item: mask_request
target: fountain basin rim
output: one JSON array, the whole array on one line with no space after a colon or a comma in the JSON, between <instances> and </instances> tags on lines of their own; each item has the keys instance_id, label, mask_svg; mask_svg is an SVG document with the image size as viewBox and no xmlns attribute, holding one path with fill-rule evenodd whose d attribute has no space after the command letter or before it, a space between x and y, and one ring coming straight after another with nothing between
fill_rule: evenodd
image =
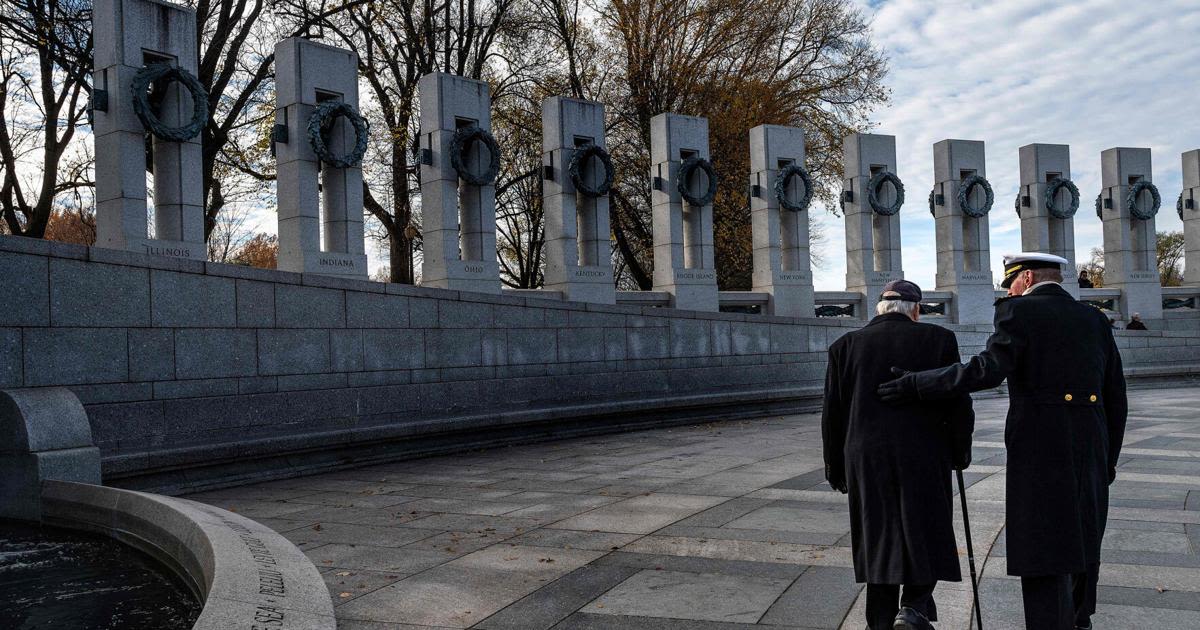
<instances>
[{"instance_id":1,"label":"fountain basin rim","mask_svg":"<svg viewBox=\"0 0 1200 630\"><path fill-rule=\"evenodd\" d=\"M276 532L252 520L219 508L179 498L76 482L44 480L41 487L44 524L101 533L148 553L179 574L198 596L204 606L192 630L222 630L277 621L283 626L312 630L336 630L336 622L328 590L316 567L296 546Z\"/></svg>"}]
</instances>

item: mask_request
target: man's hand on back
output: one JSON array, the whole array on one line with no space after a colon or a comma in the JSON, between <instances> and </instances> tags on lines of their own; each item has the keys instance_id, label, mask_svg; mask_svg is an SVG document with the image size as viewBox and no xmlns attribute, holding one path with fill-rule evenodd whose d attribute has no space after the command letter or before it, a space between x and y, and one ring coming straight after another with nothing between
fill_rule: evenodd
<instances>
[{"instance_id":1,"label":"man's hand on back","mask_svg":"<svg viewBox=\"0 0 1200 630\"><path fill-rule=\"evenodd\" d=\"M915 376L910 372L897 367L892 367L890 372L898 378L880 384L877 388L877 393L882 400L887 403L894 403L905 402L919 399Z\"/></svg>"}]
</instances>

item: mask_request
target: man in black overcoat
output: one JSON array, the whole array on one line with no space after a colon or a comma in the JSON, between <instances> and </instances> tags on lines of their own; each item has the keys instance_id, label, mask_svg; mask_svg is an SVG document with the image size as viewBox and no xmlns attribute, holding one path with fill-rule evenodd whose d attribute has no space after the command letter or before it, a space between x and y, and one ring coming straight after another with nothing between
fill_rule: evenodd
<instances>
[{"instance_id":1,"label":"man in black overcoat","mask_svg":"<svg viewBox=\"0 0 1200 630\"><path fill-rule=\"evenodd\" d=\"M947 400L925 404L885 405L876 394L877 385L890 377L889 366L900 365L913 371L958 364L960 354L954 332L935 325L918 323L921 292L915 284L901 280L887 284L877 307L878 314L865 328L846 334L830 346L822 423L826 478L835 489L848 494L856 582L867 582L866 615L870 630L929 630L938 617L932 594L937 581L961 581L958 552L952 524L953 504L951 467L964 468L969 464L974 417L970 396L965 393Z\"/></svg>"},{"instance_id":2,"label":"man in black overcoat","mask_svg":"<svg viewBox=\"0 0 1200 630\"><path fill-rule=\"evenodd\" d=\"M1127 404L1121 359L1107 318L1096 309L1075 299L1060 286L1062 257L1027 253L1005 257L1004 286L1011 296L997 301L993 332L984 351L964 365L906 374L879 386L880 400L896 404L906 401L916 404L997 386L1007 377L1010 403L1005 432L1007 452L1007 573L1021 577L1027 630L1089 629L1095 608L1096 587L1108 506L1108 487L1114 480L1125 429Z\"/></svg>"}]
</instances>

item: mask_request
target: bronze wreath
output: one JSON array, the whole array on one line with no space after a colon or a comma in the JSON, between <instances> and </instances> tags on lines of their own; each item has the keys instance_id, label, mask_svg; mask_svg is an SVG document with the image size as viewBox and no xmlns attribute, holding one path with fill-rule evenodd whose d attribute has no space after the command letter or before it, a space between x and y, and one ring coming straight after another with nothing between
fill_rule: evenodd
<instances>
[{"instance_id":1,"label":"bronze wreath","mask_svg":"<svg viewBox=\"0 0 1200 630\"><path fill-rule=\"evenodd\" d=\"M160 139L177 142L184 142L199 135L208 121L208 94L197 78L185 69L162 63L153 63L138 70L132 80L131 86L134 112L146 130ZM170 82L177 82L183 85L192 96L192 116L189 122L179 127L170 127L164 124L154 110L150 97L149 90L152 85L159 92Z\"/></svg>"}]
</instances>

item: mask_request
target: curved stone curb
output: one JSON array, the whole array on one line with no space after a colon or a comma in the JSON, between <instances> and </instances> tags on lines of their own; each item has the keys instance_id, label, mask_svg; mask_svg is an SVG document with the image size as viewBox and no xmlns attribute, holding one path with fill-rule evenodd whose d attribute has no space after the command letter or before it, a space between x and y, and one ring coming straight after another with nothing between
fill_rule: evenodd
<instances>
[{"instance_id":1,"label":"curved stone curb","mask_svg":"<svg viewBox=\"0 0 1200 630\"><path fill-rule=\"evenodd\" d=\"M42 483L43 519L48 524L98 532L115 538L151 554L171 566L189 582L204 604L194 630L226 630L232 628L282 628L290 630L336 630L336 622L328 590L315 566L297 547L275 532L258 523L225 510L187 500L89 484L49 480Z\"/></svg>"}]
</instances>

